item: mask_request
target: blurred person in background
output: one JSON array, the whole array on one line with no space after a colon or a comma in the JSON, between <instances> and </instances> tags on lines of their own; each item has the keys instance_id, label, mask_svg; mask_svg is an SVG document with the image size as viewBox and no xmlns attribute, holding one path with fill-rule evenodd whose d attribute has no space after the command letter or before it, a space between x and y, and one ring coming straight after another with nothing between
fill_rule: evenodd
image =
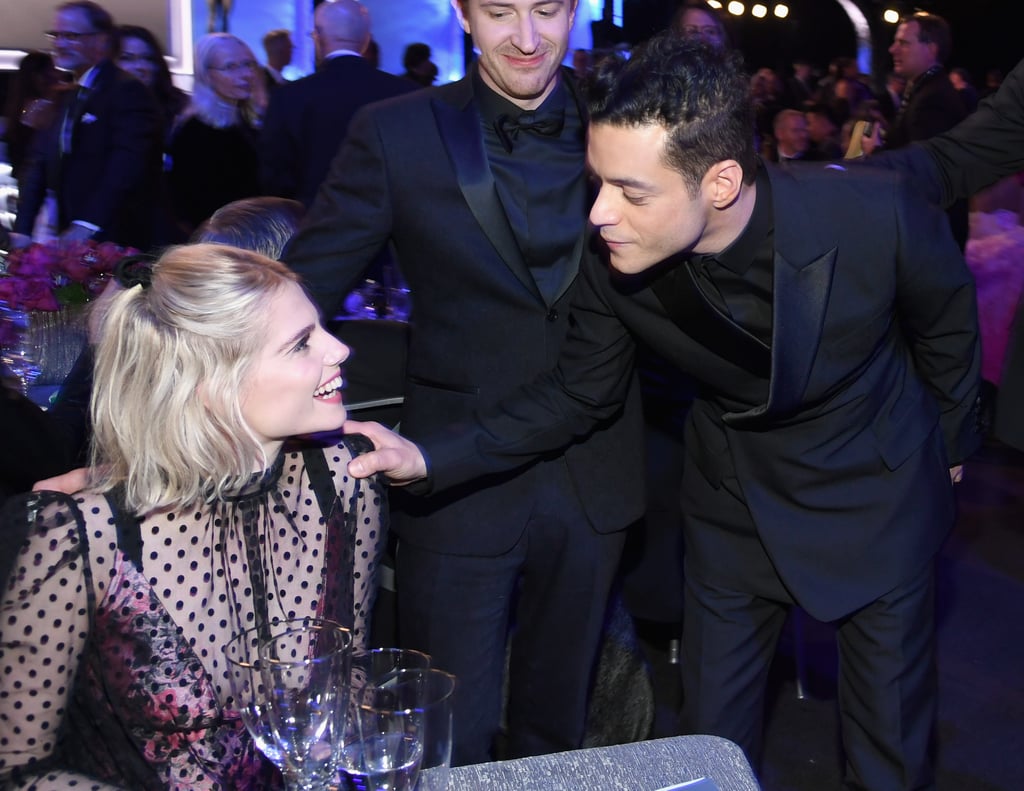
<instances>
[{"instance_id":1,"label":"blurred person in background","mask_svg":"<svg viewBox=\"0 0 1024 791\"><path fill-rule=\"evenodd\" d=\"M33 141L41 130L48 128L56 120L62 84L60 74L56 69L49 53L38 51L29 51L19 62L18 70L12 78L4 110L6 125L3 138L7 145L7 157L12 169L12 176L17 179L29 154Z\"/></svg>"},{"instance_id":2,"label":"blurred person in background","mask_svg":"<svg viewBox=\"0 0 1024 791\"><path fill-rule=\"evenodd\" d=\"M161 110L166 139L176 118L185 110L189 100L187 94L175 86L161 46L152 32L146 28L134 25L120 25L117 29L117 46L114 61L123 70L135 77L150 89L156 98Z\"/></svg>"},{"instance_id":3,"label":"blurred person in background","mask_svg":"<svg viewBox=\"0 0 1024 791\"><path fill-rule=\"evenodd\" d=\"M964 108L967 113L973 113L977 108L979 98L978 93L974 86L969 72L964 67L957 67L950 70L949 75L950 80L964 104Z\"/></svg>"},{"instance_id":4,"label":"blurred person in background","mask_svg":"<svg viewBox=\"0 0 1024 791\"><path fill-rule=\"evenodd\" d=\"M211 33L200 38L195 47L195 79L191 101L176 125L168 149L170 164L169 181L172 204L177 221L186 233L190 233L221 206L233 201L261 194L258 173L259 164L257 149L258 132L266 104L265 88L251 49L239 37L226 33Z\"/></svg>"},{"instance_id":5,"label":"blurred person in background","mask_svg":"<svg viewBox=\"0 0 1024 791\"><path fill-rule=\"evenodd\" d=\"M435 81L438 74L438 67L431 60L431 49L428 44L417 42L407 46L403 55L403 66L405 70L403 77L423 87L430 87Z\"/></svg>"},{"instance_id":6,"label":"blurred person in background","mask_svg":"<svg viewBox=\"0 0 1024 791\"><path fill-rule=\"evenodd\" d=\"M267 62L263 69L264 81L268 94L287 81L283 74L283 70L292 62L294 47L290 31L286 29L276 29L268 32L263 38L263 45L266 55Z\"/></svg>"},{"instance_id":7,"label":"blurred person in background","mask_svg":"<svg viewBox=\"0 0 1024 791\"><path fill-rule=\"evenodd\" d=\"M156 208L160 198L161 136L159 112L152 93L113 62L116 33L111 13L90 0L73 0L56 7L52 28L46 35L52 40L55 67L74 75L75 89L68 91L57 118L35 148L19 179L19 210L10 242L16 247L27 246L48 190L52 190L57 200L57 228L63 241L111 241L145 250L151 243Z\"/></svg>"},{"instance_id":8,"label":"blurred person in background","mask_svg":"<svg viewBox=\"0 0 1024 791\"><path fill-rule=\"evenodd\" d=\"M730 41L723 20L715 9L703 0L685 0L676 11L669 28L683 38L700 40L714 47L729 47Z\"/></svg>"}]
</instances>

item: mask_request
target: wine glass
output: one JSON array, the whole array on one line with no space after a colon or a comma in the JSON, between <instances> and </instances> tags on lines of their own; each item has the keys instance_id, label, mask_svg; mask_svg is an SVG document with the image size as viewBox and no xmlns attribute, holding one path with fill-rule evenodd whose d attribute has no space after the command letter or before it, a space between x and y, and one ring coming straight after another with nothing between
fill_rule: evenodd
<instances>
[{"instance_id":1,"label":"wine glass","mask_svg":"<svg viewBox=\"0 0 1024 791\"><path fill-rule=\"evenodd\" d=\"M412 791L416 784L422 758L424 729L422 712L412 705L395 689L370 684L360 690L353 692L340 766L349 791Z\"/></svg>"},{"instance_id":2,"label":"wine glass","mask_svg":"<svg viewBox=\"0 0 1024 791\"><path fill-rule=\"evenodd\" d=\"M30 337L31 321L28 311L9 306L6 302L0 301L0 324L6 325L0 332L0 338L4 338L0 356L0 362L5 369L18 380L19 388L23 395L27 395L30 387L40 375L41 371Z\"/></svg>"},{"instance_id":3,"label":"wine glass","mask_svg":"<svg viewBox=\"0 0 1024 791\"><path fill-rule=\"evenodd\" d=\"M263 682L258 656L259 628L254 627L232 637L224 650L231 697L227 705L230 709L238 711L240 717L253 739L257 747L274 765L283 770L284 760L274 740L269 718L269 707L267 689Z\"/></svg>"},{"instance_id":4,"label":"wine glass","mask_svg":"<svg viewBox=\"0 0 1024 791\"><path fill-rule=\"evenodd\" d=\"M283 759L282 771L288 791L325 791L336 778L341 751L348 700L352 636L349 630L327 619L306 618L282 623L282 628L259 646L260 671L267 690L268 718L274 742Z\"/></svg>"},{"instance_id":5,"label":"wine glass","mask_svg":"<svg viewBox=\"0 0 1024 791\"><path fill-rule=\"evenodd\" d=\"M456 679L450 674L431 668L396 669L379 677L362 691L353 693L353 703L341 768L349 783L349 788L360 791L448 791L452 728L451 701Z\"/></svg>"},{"instance_id":6,"label":"wine glass","mask_svg":"<svg viewBox=\"0 0 1024 791\"><path fill-rule=\"evenodd\" d=\"M416 650L386 647L380 647L355 652L352 657L351 670L351 689L357 692L369 685L379 686L390 678L397 671L408 669L425 669L430 667L431 662L430 655Z\"/></svg>"}]
</instances>

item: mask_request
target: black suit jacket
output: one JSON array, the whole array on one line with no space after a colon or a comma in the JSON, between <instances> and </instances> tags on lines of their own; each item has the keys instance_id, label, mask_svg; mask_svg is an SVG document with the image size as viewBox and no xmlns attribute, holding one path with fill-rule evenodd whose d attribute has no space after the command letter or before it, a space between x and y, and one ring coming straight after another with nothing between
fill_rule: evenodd
<instances>
[{"instance_id":1,"label":"black suit jacket","mask_svg":"<svg viewBox=\"0 0 1024 791\"><path fill-rule=\"evenodd\" d=\"M894 168L913 174L931 200L946 206L958 199L964 199L1004 177L1024 170L1024 59L1005 78L998 91L980 102L977 110L949 132L933 137L924 143L870 158L871 164ZM1024 356L1024 300L1020 301L1013 327L996 405L995 433L998 438L1024 451Z\"/></svg>"},{"instance_id":2,"label":"black suit jacket","mask_svg":"<svg viewBox=\"0 0 1024 791\"><path fill-rule=\"evenodd\" d=\"M260 154L260 180L266 193L299 200L309 207L328 172L355 112L364 105L414 90L418 87L406 80L378 70L363 58L353 55L330 58L314 73L296 81L280 85L272 92L261 135Z\"/></svg>"},{"instance_id":3,"label":"black suit jacket","mask_svg":"<svg viewBox=\"0 0 1024 791\"><path fill-rule=\"evenodd\" d=\"M88 96L80 108L74 123L69 154L61 154L60 135L64 112L59 113L57 122L40 140L34 156L20 184L19 211L15 226L17 232L30 235L48 188L55 190L59 209L58 224L62 231L74 220L82 220L100 227L97 240L108 240L145 249L149 246L162 196L160 182L162 159L163 132L159 108L151 92L139 81L119 69L110 60L99 64ZM66 102L73 102L75 92L71 90L66 97Z\"/></svg>"},{"instance_id":4,"label":"black suit jacket","mask_svg":"<svg viewBox=\"0 0 1024 791\"><path fill-rule=\"evenodd\" d=\"M898 114L887 135L886 146L894 148L904 147L915 141L922 141L949 130L966 117L966 111L957 92L950 82L947 73L941 70L922 77L920 84L915 87L902 113ZM967 200L960 200L951 204L948 213L953 234L961 249L965 248L969 232Z\"/></svg>"},{"instance_id":5,"label":"black suit jacket","mask_svg":"<svg viewBox=\"0 0 1024 791\"><path fill-rule=\"evenodd\" d=\"M618 277L597 257L586 262L573 310L575 319L557 369L482 415L473 431L462 425L422 439L435 491L557 447L615 409L625 396L635 341L646 343L672 365L697 377L701 389L689 416L684 492L692 492L697 481L726 497L724 481L735 478L769 557L794 598L817 619L831 620L858 609L918 571L935 554L955 516L948 468L977 446L975 406L980 364L974 284L942 215L891 174L858 168L856 173L813 166L794 166L770 171L775 211L774 297L770 379L767 384L695 340L670 319L645 277ZM730 549L729 531L686 521L687 552L732 569L741 585L745 570Z\"/></svg>"},{"instance_id":6,"label":"black suit jacket","mask_svg":"<svg viewBox=\"0 0 1024 791\"><path fill-rule=\"evenodd\" d=\"M579 269L574 261L554 299L546 303L527 267L498 197L484 147L471 77L452 84L423 90L365 108L354 119L348 137L302 228L282 258L303 276L318 304L331 316L379 250L391 241L412 297L402 433L415 440L453 422L467 426L476 410L488 407L555 364L570 325L569 305ZM483 556L500 554L515 544L529 517L532 500L529 483L512 470L430 497L412 498L394 524L402 539L445 552ZM595 530L618 531L643 513L643 487L639 405L632 393L624 398L627 417L620 421L617 409L564 454L577 494ZM587 207L582 204L572 222L579 224L582 255ZM523 467L533 460L526 456L510 467Z\"/></svg>"}]
</instances>

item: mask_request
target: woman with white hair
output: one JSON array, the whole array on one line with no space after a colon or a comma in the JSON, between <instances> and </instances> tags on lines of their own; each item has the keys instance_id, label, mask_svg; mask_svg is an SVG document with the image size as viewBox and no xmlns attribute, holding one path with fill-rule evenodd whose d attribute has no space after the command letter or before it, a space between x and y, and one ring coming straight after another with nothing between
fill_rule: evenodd
<instances>
[{"instance_id":1,"label":"woman with white hair","mask_svg":"<svg viewBox=\"0 0 1024 791\"><path fill-rule=\"evenodd\" d=\"M169 179L173 208L183 231L188 234L220 207L233 201L259 195L257 142L258 130L266 104L265 86L255 58L249 47L238 37L225 33L212 33L199 38L195 47L195 71L192 99L176 124L169 147L170 167Z\"/></svg>"},{"instance_id":2,"label":"woman with white hair","mask_svg":"<svg viewBox=\"0 0 1024 791\"><path fill-rule=\"evenodd\" d=\"M371 446L362 436L346 436L326 444L289 445L289 437L338 430L346 419L340 368L350 351L322 327L316 309L289 268L257 254L217 243L170 248L156 263L127 277L131 286L114 296L102 317L91 408L94 436L90 484L74 496L48 491L9 500L0 529L30 527L0 601L0 787L66 788L74 777L135 789L259 789L276 787L281 780L250 739L231 696L223 649L232 636L252 627L266 631L277 619L324 616L352 629L356 648L365 647L377 562L385 537L385 490L378 481L358 481L347 474L348 461Z\"/></svg>"}]
</instances>

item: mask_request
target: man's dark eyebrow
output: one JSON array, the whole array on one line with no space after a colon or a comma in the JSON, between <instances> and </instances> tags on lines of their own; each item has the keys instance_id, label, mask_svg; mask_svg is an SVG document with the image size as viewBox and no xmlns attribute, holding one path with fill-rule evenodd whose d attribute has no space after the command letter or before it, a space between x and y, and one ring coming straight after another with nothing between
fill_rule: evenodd
<instances>
[{"instance_id":1,"label":"man's dark eyebrow","mask_svg":"<svg viewBox=\"0 0 1024 791\"><path fill-rule=\"evenodd\" d=\"M650 184L641 180L627 177L619 178L608 179L607 182L620 187L629 187L637 189L648 190L652 188Z\"/></svg>"}]
</instances>

